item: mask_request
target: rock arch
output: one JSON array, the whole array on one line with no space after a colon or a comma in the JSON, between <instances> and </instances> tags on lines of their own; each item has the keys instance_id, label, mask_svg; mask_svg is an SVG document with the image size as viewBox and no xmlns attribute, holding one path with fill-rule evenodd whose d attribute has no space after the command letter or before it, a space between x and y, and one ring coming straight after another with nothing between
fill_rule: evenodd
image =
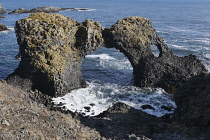
<instances>
[{"instance_id":1,"label":"rock arch","mask_svg":"<svg viewBox=\"0 0 210 140\"><path fill-rule=\"evenodd\" d=\"M179 57L175 56L165 43L162 38L157 35L156 31L152 28L152 24L148 19L139 17L130 17L119 20L110 28L104 28L97 22L91 20L87 20L81 23L67 17L58 14L36 13L32 13L29 17L16 22L16 32L18 43L20 47L20 51L21 61L18 68L7 79L8 82L22 87L28 89L37 89L43 93L54 97L61 96L69 92L73 89L79 88L85 86L81 71L81 62L86 55L103 46L110 47L114 47L122 52L130 61L133 67L135 77L134 81L137 86L150 87L157 86L165 88L168 92L172 92L184 81L193 76L207 71L203 64L194 56ZM160 52L160 57L155 57L152 52L151 45L156 45Z\"/></svg>"}]
</instances>

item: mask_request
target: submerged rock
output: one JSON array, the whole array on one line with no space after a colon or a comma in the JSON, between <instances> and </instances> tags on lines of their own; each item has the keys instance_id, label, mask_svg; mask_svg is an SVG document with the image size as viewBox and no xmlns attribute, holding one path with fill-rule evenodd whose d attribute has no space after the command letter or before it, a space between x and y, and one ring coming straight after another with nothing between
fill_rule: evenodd
<instances>
[{"instance_id":1,"label":"submerged rock","mask_svg":"<svg viewBox=\"0 0 210 140\"><path fill-rule=\"evenodd\" d=\"M176 103L177 107L173 116L174 120L183 124L183 123L189 126L201 126L210 127L210 74L202 74L191 79L178 88L174 95L174 99Z\"/></svg>"},{"instance_id":2,"label":"submerged rock","mask_svg":"<svg viewBox=\"0 0 210 140\"><path fill-rule=\"evenodd\" d=\"M175 56L165 43L163 39L157 35L156 31L152 27L152 23L148 19L139 17L129 17L120 20L110 28L104 31L104 36L106 40L106 46L110 47L114 47L121 51L129 60L133 67L134 81L136 86L145 87L160 87L164 88L167 92L172 93L184 82L191 77L202 73L207 72L207 70L197 57L193 55L182 57ZM154 44L159 50L159 55L157 58L152 52L152 48Z\"/></svg>"},{"instance_id":3,"label":"submerged rock","mask_svg":"<svg viewBox=\"0 0 210 140\"><path fill-rule=\"evenodd\" d=\"M4 31L8 30L7 26L3 25L5 24L0 24L0 31Z\"/></svg>"},{"instance_id":4,"label":"submerged rock","mask_svg":"<svg viewBox=\"0 0 210 140\"><path fill-rule=\"evenodd\" d=\"M2 4L0 2L0 14L2 14L6 13L6 12Z\"/></svg>"},{"instance_id":5,"label":"submerged rock","mask_svg":"<svg viewBox=\"0 0 210 140\"><path fill-rule=\"evenodd\" d=\"M6 18L4 16L0 16L0 18Z\"/></svg>"},{"instance_id":6,"label":"submerged rock","mask_svg":"<svg viewBox=\"0 0 210 140\"><path fill-rule=\"evenodd\" d=\"M20 9L15 9L14 11L7 13L10 14L17 14L26 13L30 13L30 11L24 8L18 8Z\"/></svg>"},{"instance_id":7,"label":"submerged rock","mask_svg":"<svg viewBox=\"0 0 210 140\"><path fill-rule=\"evenodd\" d=\"M56 97L64 95L74 89L76 89L84 86L84 81L82 77L81 68L81 63L85 55L101 46L101 44L103 41L101 32L102 28L99 23L90 20L86 20L85 22L81 23L58 14L34 13L29 16L29 17L16 22L16 27L15 27L18 43L20 46L20 51L21 61L18 67L13 74L10 75L7 80L10 83L14 85L20 86L25 89L37 89L43 93L52 96Z\"/></svg>"}]
</instances>

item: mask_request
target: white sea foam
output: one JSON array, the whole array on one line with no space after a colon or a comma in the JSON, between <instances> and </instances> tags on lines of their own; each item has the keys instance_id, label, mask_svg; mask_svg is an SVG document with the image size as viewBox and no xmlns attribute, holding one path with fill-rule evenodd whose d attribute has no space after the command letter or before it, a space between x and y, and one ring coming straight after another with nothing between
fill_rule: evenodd
<instances>
[{"instance_id":1,"label":"white sea foam","mask_svg":"<svg viewBox=\"0 0 210 140\"><path fill-rule=\"evenodd\" d=\"M106 59L114 59L116 58L112 57L107 54L99 54L97 55L87 55L86 58L93 58Z\"/></svg>"},{"instance_id":2,"label":"white sea foam","mask_svg":"<svg viewBox=\"0 0 210 140\"><path fill-rule=\"evenodd\" d=\"M199 42L201 42L205 44L210 45L210 38L195 38L194 41Z\"/></svg>"},{"instance_id":3,"label":"white sea foam","mask_svg":"<svg viewBox=\"0 0 210 140\"><path fill-rule=\"evenodd\" d=\"M170 31L179 32L184 32L191 33L195 33L197 31L190 29L184 29L172 26L168 26L168 27ZM167 29L167 28L166 27L166 29Z\"/></svg>"},{"instance_id":4,"label":"white sea foam","mask_svg":"<svg viewBox=\"0 0 210 140\"><path fill-rule=\"evenodd\" d=\"M9 30L3 31L0 32L0 36L2 34L6 34L10 32L10 31L14 31L14 28L10 28L8 27Z\"/></svg>"},{"instance_id":5,"label":"white sea foam","mask_svg":"<svg viewBox=\"0 0 210 140\"><path fill-rule=\"evenodd\" d=\"M170 96L165 93L163 89L157 88L148 88L144 89L132 86L118 86L120 85L105 83L107 84L101 84L97 82L91 82L93 83L89 83L89 87L76 90L74 90L70 93L62 97L54 98L53 97L53 102L56 104L62 103L61 107L65 106L66 108L67 109L73 111L71 112L76 112L80 113L85 116L95 116L106 110L110 107L115 103L118 102L122 102L131 106L137 109L138 109L142 110L150 114L155 115L159 117L167 113L172 113L174 109L176 106L174 102L170 99ZM152 109L144 109L140 108L144 105L149 105L154 108ZM162 108L163 105L173 109L170 111L166 110Z\"/></svg>"}]
</instances>

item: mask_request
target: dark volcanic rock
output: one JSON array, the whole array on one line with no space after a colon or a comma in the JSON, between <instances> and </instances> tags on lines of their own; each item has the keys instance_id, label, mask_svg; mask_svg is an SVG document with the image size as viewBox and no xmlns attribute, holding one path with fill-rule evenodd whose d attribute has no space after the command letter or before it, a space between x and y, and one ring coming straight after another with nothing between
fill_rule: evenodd
<instances>
[{"instance_id":1,"label":"dark volcanic rock","mask_svg":"<svg viewBox=\"0 0 210 140\"><path fill-rule=\"evenodd\" d=\"M157 35L156 31L152 28L152 24L148 19L139 17L129 17L120 20L110 28L105 30L103 35L106 40L106 46L110 47L114 47L121 51L128 58L131 63L133 67L134 79L135 85L142 87L161 87L165 89L168 93L173 93L177 87L178 87L184 82L191 77L207 71L207 70L197 57L193 55L182 57L175 56L165 43L163 39ZM152 52L152 45L156 45L160 53L157 58Z\"/></svg>"},{"instance_id":2,"label":"dark volcanic rock","mask_svg":"<svg viewBox=\"0 0 210 140\"><path fill-rule=\"evenodd\" d=\"M2 14L6 13L6 12L2 4L0 2L0 14Z\"/></svg>"},{"instance_id":3,"label":"dark volcanic rock","mask_svg":"<svg viewBox=\"0 0 210 140\"><path fill-rule=\"evenodd\" d=\"M101 135L107 138L118 139L128 139L129 137L142 138L149 139L148 137L151 137L154 133L158 133L160 132L167 127L167 124L165 123L160 119L155 116L150 115L140 110L137 110L123 103L118 102L120 103L117 103L106 111L99 115L94 118L93 118L82 120L82 123L92 128L94 128L98 131L99 131Z\"/></svg>"},{"instance_id":4,"label":"dark volcanic rock","mask_svg":"<svg viewBox=\"0 0 210 140\"><path fill-rule=\"evenodd\" d=\"M45 6L43 7L38 7L30 10L30 13L41 12L50 13L59 12L61 9L62 11L62 9L58 7Z\"/></svg>"},{"instance_id":5,"label":"dark volcanic rock","mask_svg":"<svg viewBox=\"0 0 210 140\"><path fill-rule=\"evenodd\" d=\"M203 75L196 76L191 79L187 82L178 88L174 95L174 99L176 103L177 107L174 112L173 119L178 122L183 123L189 126L201 126L210 127L210 74L201 74Z\"/></svg>"},{"instance_id":6,"label":"dark volcanic rock","mask_svg":"<svg viewBox=\"0 0 210 140\"><path fill-rule=\"evenodd\" d=\"M16 26L16 33L19 45L20 45L20 51L21 61L17 69L7 79L8 82L12 84L23 88L28 90L31 89L37 89L43 93L55 97L64 95L74 89L82 87L85 85L82 77L81 70L81 62L86 54L93 51L99 47L100 47L103 42L102 35L102 28L99 23L90 20L86 20L85 22L81 23L58 14L54 14L40 13L41 12L32 14L27 18L17 21Z\"/></svg>"},{"instance_id":7,"label":"dark volcanic rock","mask_svg":"<svg viewBox=\"0 0 210 140\"><path fill-rule=\"evenodd\" d=\"M13 11L8 13L9 14L16 14L27 13L31 12L29 10L22 8L18 8L20 9L17 9Z\"/></svg>"},{"instance_id":8,"label":"dark volcanic rock","mask_svg":"<svg viewBox=\"0 0 210 140\"><path fill-rule=\"evenodd\" d=\"M16 22L16 32L20 49L21 62L19 66L13 74L8 77L8 82L15 84L25 80L23 79L28 79L32 82L27 85L26 89L30 88L29 84L32 85L32 89L37 89L45 94L53 96L60 96L70 92L70 90L86 86L81 73L81 62L86 55L105 45L108 47L114 47L122 52L130 61L134 70L134 75L135 85L143 87L162 87L171 94L184 82L191 77L207 71L203 64L193 55L182 57L175 56L164 42L163 39L158 36L150 21L147 19L139 17L129 17L120 20L110 28L105 29L97 22L91 20L87 20L81 23L63 16L57 14L35 13L26 18ZM36 10L32 10L29 12L38 12L44 10L47 12L53 12L52 7L41 7ZM152 52L152 45L156 45L160 52L159 56L157 58ZM25 86L22 83L21 86Z\"/></svg>"},{"instance_id":9,"label":"dark volcanic rock","mask_svg":"<svg viewBox=\"0 0 210 140\"><path fill-rule=\"evenodd\" d=\"M9 29L3 24L0 24L0 31L5 31Z\"/></svg>"}]
</instances>

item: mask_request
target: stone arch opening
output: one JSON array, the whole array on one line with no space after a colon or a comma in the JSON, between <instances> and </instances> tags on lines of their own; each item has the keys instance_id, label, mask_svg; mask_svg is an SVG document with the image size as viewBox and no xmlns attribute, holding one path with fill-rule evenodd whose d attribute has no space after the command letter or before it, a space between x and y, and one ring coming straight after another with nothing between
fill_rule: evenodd
<instances>
[{"instance_id":1,"label":"stone arch opening","mask_svg":"<svg viewBox=\"0 0 210 140\"><path fill-rule=\"evenodd\" d=\"M96 50L92 53L85 56L84 60L82 62L82 74L85 81L89 82L93 81L97 81L103 84L103 83L107 83L125 85L133 85L133 68L128 59L123 53L118 50L114 48L109 48L103 47Z\"/></svg>"},{"instance_id":2,"label":"stone arch opening","mask_svg":"<svg viewBox=\"0 0 210 140\"><path fill-rule=\"evenodd\" d=\"M151 50L153 54L155 57L159 57L160 56L160 52L159 48L155 45L151 45Z\"/></svg>"}]
</instances>

